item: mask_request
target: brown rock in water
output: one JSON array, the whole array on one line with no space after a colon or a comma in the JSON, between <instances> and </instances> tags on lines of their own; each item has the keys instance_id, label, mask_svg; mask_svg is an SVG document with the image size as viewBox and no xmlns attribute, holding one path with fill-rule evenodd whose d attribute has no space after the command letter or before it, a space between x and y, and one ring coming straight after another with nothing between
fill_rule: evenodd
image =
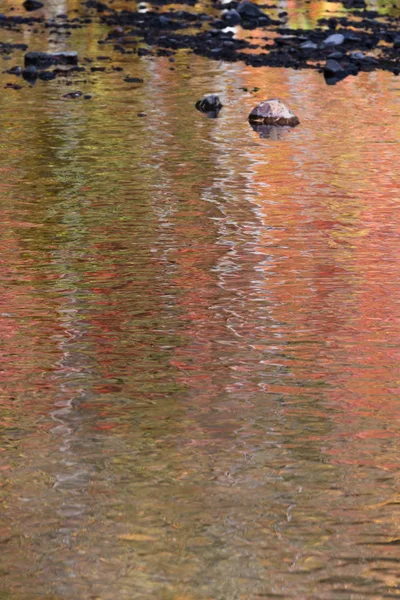
<instances>
[{"instance_id":1,"label":"brown rock in water","mask_svg":"<svg viewBox=\"0 0 400 600\"><path fill-rule=\"evenodd\" d=\"M252 110L249 116L250 123L262 123L270 125L277 125L294 127L300 123L299 119L278 99L265 100Z\"/></svg>"}]
</instances>

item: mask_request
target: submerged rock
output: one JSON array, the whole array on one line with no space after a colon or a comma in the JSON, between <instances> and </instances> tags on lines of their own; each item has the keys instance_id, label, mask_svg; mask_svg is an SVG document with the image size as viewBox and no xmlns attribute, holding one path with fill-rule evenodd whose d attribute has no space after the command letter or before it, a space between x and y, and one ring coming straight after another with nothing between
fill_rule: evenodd
<instances>
[{"instance_id":1,"label":"submerged rock","mask_svg":"<svg viewBox=\"0 0 400 600\"><path fill-rule=\"evenodd\" d=\"M196 109L203 113L205 113L211 117L217 117L219 113L223 106L218 95L210 94L205 96L198 101L197 101L195 105Z\"/></svg>"},{"instance_id":2,"label":"submerged rock","mask_svg":"<svg viewBox=\"0 0 400 600\"><path fill-rule=\"evenodd\" d=\"M282 101L276 98L274 99L266 100L262 102L251 111L249 118L250 123L262 123L266 125L285 126L294 127L300 123L299 119L291 112Z\"/></svg>"},{"instance_id":3,"label":"submerged rock","mask_svg":"<svg viewBox=\"0 0 400 600\"><path fill-rule=\"evenodd\" d=\"M31 83L31 84L35 82L38 76L37 69L34 65L31 65L23 69L22 74L23 79L29 83Z\"/></svg>"},{"instance_id":4,"label":"submerged rock","mask_svg":"<svg viewBox=\"0 0 400 600\"><path fill-rule=\"evenodd\" d=\"M44 6L44 4L38 0L25 0L25 2L23 2L23 6L27 12L38 10Z\"/></svg>"},{"instance_id":5,"label":"submerged rock","mask_svg":"<svg viewBox=\"0 0 400 600\"><path fill-rule=\"evenodd\" d=\"M40 69L46 68L53 65L78 65L78 56L77 52L71 51L52 53L39 52L35 51L30 51L25 54L24 58L25 68L32 65Z\"/></svg>"}]
</instances>

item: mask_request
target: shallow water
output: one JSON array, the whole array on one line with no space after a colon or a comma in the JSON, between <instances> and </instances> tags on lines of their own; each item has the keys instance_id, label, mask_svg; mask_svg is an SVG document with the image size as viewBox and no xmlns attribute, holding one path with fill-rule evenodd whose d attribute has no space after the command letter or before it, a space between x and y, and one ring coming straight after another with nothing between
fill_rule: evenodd
<instances>
[{"instance_id":1,"label":"shallow water","mask_svg":"<svg viewBox=\"0 0 400 600\"><path fill-rule=\"evenodd\" d=\"M117 57L125 72L93 73L91 82L69 86L55 81L1 94L1 201L0 340L2 513L0 531L2 600L63 599L252 600L264 598L328 599L389 598L400 596L399 460L400 402L400 236L399 183L400 83L392 74L377 72L348 78L333 88L326 86L321 74L213 63L181 52L175 60ZM247 114L258 101L274 95L286 100L302 122L280 139L262 138L247 124ZM194 102L209 90L220 94L225 106L218 119L207 119L194 109ZM103 53L89 37L81 38L79 50L92 57ZM75 88L93 94L92 100L67 101L61 96ZM143 86L123 83L126 74L144 78ZM1 74L0 88L11 79Z\"/></svg>"}]
</instances>

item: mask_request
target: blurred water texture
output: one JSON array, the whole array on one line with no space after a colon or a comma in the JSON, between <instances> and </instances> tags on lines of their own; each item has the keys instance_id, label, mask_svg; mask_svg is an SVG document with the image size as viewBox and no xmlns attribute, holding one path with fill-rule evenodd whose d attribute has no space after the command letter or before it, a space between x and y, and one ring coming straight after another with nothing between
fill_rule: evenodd
<instances>
[{"instance_id":1,"label":"blurred water texture","mask_svg":"<svg viewBox=\"0 0 400 600\"><path fill-rule=\"evenodd\" d=\"M238 64L213 63L181 51L175 59L116 56L106 50L125 72L96 73L76 88L93 95L92 101L62 99L72 88L57 80L1 93L0 344L0 468L2 472L0 538L1 600L116 600L254 600L268 598L324 599L399 598L400 531L399 526L400 334L399 81L387 72L362 73L329 88L317 72L251 68ZM262 138L248 125L247 114L259 101L272 96L286 101L302 122L280 139ZM74 32L68 47L95 59L101 26ZM206 92L219 93L225 105L218 119L208 120L195 110L194 102ZM126 75L144 78L141 86L123 82ZM1 74L0 88L11 78ZM2 60L2 72L13 64Z\"/></svg>"}]
</instances>

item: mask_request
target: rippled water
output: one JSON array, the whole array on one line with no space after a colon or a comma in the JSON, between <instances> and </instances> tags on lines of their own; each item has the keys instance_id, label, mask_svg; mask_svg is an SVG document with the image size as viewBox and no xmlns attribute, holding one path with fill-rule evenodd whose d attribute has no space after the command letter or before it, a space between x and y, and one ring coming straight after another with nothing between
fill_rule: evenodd
<instances>
[{"instance_id":1,"label":"rippled water","mask_svg":"<svg viewBox=\"0 0 400 600\"><path fill-rule=\"evenodd\" d=\"M175 60L118 57L125 71L95 74L76 88L93 94L92 101L61 99L72 88L56 81L1 94L0 416L3 433L0 448L3 505L0 531L2 600L62 599L253 600L264 598L329 599L392 598L400 596L400 540L399 519L400 343L399 80L388 73L364 73L328 88L319 73L247 68L239 64L212 63L180 52ZM280 139L262 138L247 124L247 114L258 101L273 95L287 101L302 123ZM225 107L217 120L206 119L194 109L194 101L209 90L221 94ZM94 57L100 51L86 39L79 49ZM143 86L122 82L126 74L144 78ZM11 79L1 74L1 88Z\"/></svg>"}]
</instances>

